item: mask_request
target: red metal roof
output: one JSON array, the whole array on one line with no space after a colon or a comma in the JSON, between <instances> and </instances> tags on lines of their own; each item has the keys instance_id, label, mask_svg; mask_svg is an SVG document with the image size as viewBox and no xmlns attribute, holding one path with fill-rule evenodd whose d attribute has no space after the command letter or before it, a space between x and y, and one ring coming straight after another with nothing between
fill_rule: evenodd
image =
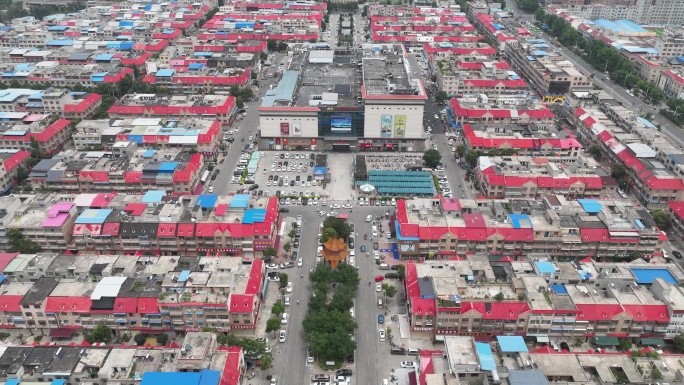
<instances>
[{"instance_id":1,"label":"red metal roof","mask_svg":"<svg viewBox=\"0 0 684 385\"><path fill-rule=\"evenodd\" d=\"M104 208L108 207L112 200L117 194L116 192L111 192L113 193L103 194L97 194L91 203L91 208Z\"/></svg>"},{"instance_id":2,"label":"red metal roof","mask_svg":"<svg viewBox=\"0 0 684 385\"><path fill-rule=\"evenodd\" d=\"M17 151L4 161L3 165L4 165L5 172L10 172L23 163L31 154L29 151Z\"/></svg>"},{"instance_id":3,"label":"red metal roof","mask_svg":"<svg viewBox=\"0 0 684 385\"><path fill-rule=\"evenodd\" d=\"M405 266L405 285L408 298L420 298L420 290L418 284L418 277L416 265L413 261L408 261Z\"/></svg>"},{"instance_id":4,"label":"red metal roof","mask_svg":"<svg viewBox=\"0 0 684 385\"><path fill-rule=\"evenodd\" d=\"M233 293L230 295L229 306L229 312L234 313L252 313L254 305L253 303L255 296L246 294L237 294Z\"/></svg>"},{"instance_id":5,"label":"red metal roof","mask_svg":"<svg viewBox=\"0 0 684 385\"><path fill-rule=\"evenodd\" d=\"M608 228L580 228L580 233L582 242L607 242L610 237Z\"/></svg>"},{"instance_id":6,"label":"red metal roof","mask_svg":"<svg viewBox=\"0 0 684 385\"><path fill-rule=\"evenodd\" d=\"M245 294L254 295L258 295L261 290L261 284L263 280L263 261L260 259L255 259L252 264L250 271L250 275L245 290Z\"/></svg>"},{"instance_id":7,"label":"red metal roof","mask_svg":"<svg viewBox=\"0 0 684 385\"><path fill-rule=\"evenodd\" d=\"M79 174L79 179L86 180L94 182L108 182L109 180L109 175L107 171L80 171Z\"/></svg>"},{"instance_id":8,"label":"red metal roof","mask_svg":"<svg viewBox=\"0 0 684 385\"><path fill-rule=\"evenodd\" d=\"M134 216L138 216L142 215L144 211L147 207L147 203L128 203L124 208L123 212L124 211Z\"/></svg>"},{"instance_id":9,"label":"red metal roof","mask_svg":"<svg viewBox=\"0 0 684 385\"><path fill-rule=\"evenodd\" d=\"M114 236L118 235L120 227L120 223L111 223L109 222L104 224L102 228L101 235L107 235Z\"/></svg>"},{"instance_id":10,"label":"red metal roof","mask_svg":"<svg viewBox=\"0 0 684 385\"><path fill-rule=\"evenodd\" d=\"M159 314L158 302L158 298L154 297L139 297L137 301L137 313L142 314Z\"/></svg>"},{"instance_id":11,"label":"red metal roof","mask_svg":"<svg viewBox=\"0 0 684 385\"><path fill-rule=\"evenodd\" d=\"M38 133L31 133L30 136L35 139L39 142L46 142L50 140L54 136L64 129L68 128L71 123L71 121L67 119L60 119L48 126L42 131Z\"/></svg>"},{"instance_id":12,"label":"red metal roof","mask_svg":"<svg viewBox=\"0 0 684 385\"><path fill-rule=\"evenodd\" d=\"M176 237L176 230L177 224L175 223L159 223L157 231L157 237L164 237L162 238L169 237Z\"/></svg>"},{"instance_id":13,"label":"red metal roof","mask_svg":"<svg viewBox=\"0 0 684 385\"><path fill-rule=\"evenodd\" d=\"M143 171L126 171L124 174L124 181L127 183L139 183L141 180L142 175Z\"/></svg>"},{"instance_id":14,"label":"red metal roof","mask_svg":"<svg viewBox=\"0 0 684 385\"><path fill-rule=\"evenodd\" d=\"M241 385L241 378L242 348L234 346L229 347L221 346L216 350L227 352L227 356L221 376L219 385Z\"/></svg>"},{"instance_id":15,"label":"red metal roof","mask_svg":"<svg viewBox=\"0 0 684 385\"><path fill-rule=\"evenodd\" d=\"M8 253L4 252L0 252L0 271L4 270L7 265L19 254L18 252L14 252Z\"/></svg>"},{"instance_id":16,"label":"red metal roof","mask_svg":"<svg viewBox=\"0 0 684 385\"><path fill-rule=\"evenodd\" d=\"M20 302L24 296L22 295L0 295L0 311L5 313L10 312L22 312Z\"/></svg>"},{"instance_id":17,"label":"red metal roof","mask_svg":"<svg viewBox=\"0 0 684 385\"><path fill-rule=\"evenodd\" d=\"M637 322L641 322L654 321L664 323L669 323L670 321L667 305L661 304L647 304L643 305L639 304L623 304L622 306L625 311L632 316L633 320Z\"/></svg>"},{"instance_id":18,"label":"red metal roof","mask_svg":"<svg viewBox=\"0 0 684 385\"><path fill-rule=\"evenodd\" d=\"M677 177L666 177L652 176L646 180L646 184L653 190L684 190L684 182L681 178Z\"/></svg>"},{"instance_id":19,"label":"red metal roof","mask_svg":"<svg viewBox=\"0 0 684 385\"><path fill-rule=\"evenodd\" d=\"M91 106L97 102L102 98L100 94L90 93L87 97L79 101L75 104L64 104L64 112L77 113L81 113L87 110Z\"/></svg>"},{"instance_id":20,"label":"red metal roof","mask_svg":"<svg viewBox=\"0 0 684 385\"><path fill-rule=\"evenodd\" d=\"M193 223L179 223L177 229L177 236L180 237L193 237L195 234L195 224Z\"/></svg>"},{"instance_id":21,"label":"red metal roof","mask_svg":"<svg viewBox=\"0 0 684 385\"><path fill-rule=\"evenodd\" d=\"M68 297L48 297L45 303L45 312L48 313L70 312L81 313L89 313L90 311L92 300L88 297L83 297L72 296Z\"/></svg>"},{"instance_id":22,"label":"red metal roof","mask_svg":"<svg viewBox=\"0 0 684 385\"><path fill-rule=\"evenodd\" d=\"M576 307L578 311L577 318L578 321L605 321L613 319L616 316L624 312L622 306L618 304L577 304Z\"/></svg>"},{"instance_id":23,"label":"red metal roof","mask_svg":"<svg viewBox=\"0 0 684 385\"><path fill-rule=\"evenodd\" d=\"M522 315L530 311L529 305L525 302L503 302L463 302L461 305L461 312L462 314L472 310L481 314L483 319L488 320L517 320L521 314ZM490 307L488 312L487 310L487 303Z\"/></svg>"},{"instance_id":24,"label":"red metal roof","mask_svg":"<svg viewBox=\"0 0 684 385\"><path fill-rule=\"evenodd\" d=\"M672 211L680 220L684 220L684 201L677 201L675 202L670 202L669 201L668 206Z\"/></svg>"},{"instance_id":25,"label":"red metal roof","mask_svg":"<svg viewBox=\"0 0 684 385\"><path fill-rule=\"evenodd\" d=\"M426 316L436 315L435 306L436 308L435 299L421 298L413 298L411 301L411 306L412 314L417 315L428 315Z\"/></svg>"}]
</instances>

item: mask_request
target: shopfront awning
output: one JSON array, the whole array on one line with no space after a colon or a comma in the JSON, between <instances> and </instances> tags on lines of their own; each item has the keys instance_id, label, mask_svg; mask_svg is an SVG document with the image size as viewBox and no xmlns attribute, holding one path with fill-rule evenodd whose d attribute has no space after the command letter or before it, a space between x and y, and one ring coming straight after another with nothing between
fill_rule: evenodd
<instances>
[{"instance_id":1,"label":"shopfront awning","mask_svg":"<svg viewBox=\"0 0 684 385\"><path fill-rule=\"evenodd\" d=\"M659 338L641 338L639 342L643 345L654 346L663 346L665 343L663 339Z\"/></svg>"},{"instance_id":2,"label":"shopfront awning","mask_svg":"<svg viewBox=\"0 0 684 385\"><path fill-rule=\"evenodd\" d=\"M60 338L71 338L72 336L73 331L72 329L64 328L59 328L55 329L51 329L49 333L49 337Z\"/></svg>"},{"instance_id":3,"label":"shopfront awning","mask_svg":"<svg viewBox=\"0 0 684 385\"><path fill-rule=\"evenodd\" d=\"M544 335L546 336L536 336L536 341L539 343L549 343L550 341L548 335Z\"/></svg>"},{"instance_id":4,"label":"shopfront awning","mask_svg":"<svg viewBox=\"0 0 684 385\"><path fill-rule=\"evenodd\" d=\"M605 336L603 337L595 337L593 342L597 345L610 346L614 346L619 345L619 341L617 337Z\"/></svg>"}]
</instances>

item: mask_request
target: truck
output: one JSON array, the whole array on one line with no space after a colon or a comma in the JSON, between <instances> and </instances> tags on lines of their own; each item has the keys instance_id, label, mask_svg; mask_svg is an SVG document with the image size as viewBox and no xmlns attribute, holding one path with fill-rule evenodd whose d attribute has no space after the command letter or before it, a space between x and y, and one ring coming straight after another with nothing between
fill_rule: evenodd
<instances>
[{"instance_id":1,"label":"truck","mask_svg":"<svg viewBox=\"0 0 684 385\"><path fill-rule=\"evenodd\" d=\"M561 43L557 40L555 43L557 47L561 47Z\"/></svg>"}]
</instances>

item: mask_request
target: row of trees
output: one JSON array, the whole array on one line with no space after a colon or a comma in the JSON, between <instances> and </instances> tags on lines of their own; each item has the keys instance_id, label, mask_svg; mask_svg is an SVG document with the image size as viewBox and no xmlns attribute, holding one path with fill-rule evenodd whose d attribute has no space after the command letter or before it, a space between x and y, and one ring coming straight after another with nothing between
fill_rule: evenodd
<instances>
[{"instance_id":1,"label":"row of trees","mask_svg":"<svg viewBox=\"0 0 684 385\"><path fill-rule=\"evenodd\" d=\"M308 313L303 322L303 326L311 354L323 361L341 361L353 354L356 348L356 343L352 338L358 326L349 311L353 305L353 300L359 285L360 279L356 268L345 263L340 263L335 270L330 265L320 265L310 275L310 280L313 285L314 293L308 305Z\"/></svg>"},{"instance_id":2,"label":"row of trees","mask_svg":"<svg viewBox=\"0 0 684 385\"><path fill-rule=\"evenodd\" d=\"M650 103L658 104L666 97L661 88L657 84L640 79L635 64L620 54L616 49L599 39L587 40L563 18L552 14L548 14L541 7L535 11L535 18L542 26L546 26L546 32L573 51L602 73L608 73L612 81L625 88L633 89Z\"/></svg>"},{"instance_id":3,"label":"row of trees","mask_svg":"<svg viewBox=\"0 0 684 385\"><path fill-rule=\"evenodd\" d=\"M65 5L53 5L49 4L29 7L28 10L23 8L23 5L21 1L8 0L0 0L0 8L3 12L0 12L0 23L8 24L9 25L12 19L24 17L28 16L32 16L39 20L49 15L61 13L71 13L86 8L85 3L80 1L74 2L70 2Z\"/></svg>"}]
</instances>

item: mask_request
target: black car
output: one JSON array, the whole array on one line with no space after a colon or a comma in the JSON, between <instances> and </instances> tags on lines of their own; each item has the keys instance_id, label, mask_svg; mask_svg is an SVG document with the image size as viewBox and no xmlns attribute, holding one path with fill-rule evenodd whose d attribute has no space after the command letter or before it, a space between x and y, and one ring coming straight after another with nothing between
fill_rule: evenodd
<instances>
[{"instance_id":1,"label":"black car","mask_svg":"<svg viewBox=\"0 0 684 385\"><path fill-rule=\"evenodd\" d=\"M347 362L351 364L353 364L355 361L354 354L351 355L347 357Z\"/></svg>"},{"instance_id":2,"label":"black car","mask_svg":"<svg viewBox=\"0 0 684 385\"><path fill-rule=\"evenodd\" d=\"M251 185L248 189L248 191L252 191L258 189L259 187L259 185L258 184L255 184Z\"/></svg>"},{"instance_id":3,"label":"black car","mask_svg":"<svg viewBox=\"0 0 684 385\"><path fill-rule=\"evenodd\" d=\"M287 208L281 208L279 211L279 212L284 213L288 213L290 210Z\"/></svg>"},{"instance_id":4,"label":"black car","mask_svg":"<svg viewBox=\"0 0 684 385\"><path fill-rule=\"evenodd\" d=\"M400 265L392 265L391 268L391 270L398 270L398 266Z\"/></svg>"},{"instance_id":5,"label":"black car","mask_svg":"<svg viewBox=\"0 0 684 385\"><path fill-rule=\"evenodd\" d=\"M406 354L406 350L403 348L397 347L393 347L395 348L391 348L390 354L393 355L404 355Z\"/></svg>"},{"instance_id":6,"label":"black car","mask_svg":"<svg viewBox=\"0 0 684 385\"><path fill-rule=\"evenodd\" d=\"M234 137L230 136L232 137L227 137L225 140L229 142L234 142L235 138L234 140Z\"/></svg>"},{"instance_id":7,"label":"black car","mask_svg":"<svg viewBox=\"0 0 684 385\"><path fill-rule=\"evenodd\" d=\"M278 198L281 194L280 190L277 190L275 194ZM289 209L281 209L281 212L289 212ZM282 211L282 210L286 210L287 211Z\"/></svg>"},{"instance_id":8,"label":"black car","mask_svg":"<svg viewBox=\"0 0 684 385\"><path fill-rule=\"evenodd\" d=\"M373 245L373 250L377 251L378 249L378 243L374 242Z\"/></svg>"},{"instance_id":9,"label":"black car","mask_svg":"<svg viewBox=\"0 0 684 385\"><path fill-rule=\"evenodd\" d=\"M310 155L310 159L312 160L315 159L315 154L311 153Z\"/></svg>"},{"instance_id":10,"label":"black car","mask_svg":"<svg viewBox=\"0 0 684 385\"><path fill-rule=\"evenodd\" d=\"M677 259L682 259L682 253L676 250L673 250L672 253Z\"/></svg>"},{"instance_id":11,"label":"black car","mask_svg":"<svg viewBox=\"0 0 684 385\"><path fill-rule=\"evenodd\" d=\"M387 273L383 276L388 279L397 279L399 278L398 274L394 273Z\"/></svg>"},{"instance_id":12,"label":"black car","mask_svg":"<svg viewBox=\"0 0 684 385\"><path fill-rule=\"evenodd\" d=\"M341 370L337 370L336 375L337 376L352 376L352 370L350 369L339 369Z\"/></svg>"},{"instance_id":13,"label":"black car","mask_svg":"<svg viewBox=\"0 0 684 385\"><path fill-rule=\"evenodd\" d=\"M298 255L297 251L295 251L292 253L291 260L293 261L297 261L298 257Z\"/></svg>"},{"instance_id":14,"label":"black car","mask_svg":"<svg viewBox=\"0 0 684 385\"><path fill-rule=\"evenodd\" d=\"M293 241L293 246L296 248L298 248L300 243L299 240L300 239L295 238L294 243Z\"/></svg>"}]
</instances>

